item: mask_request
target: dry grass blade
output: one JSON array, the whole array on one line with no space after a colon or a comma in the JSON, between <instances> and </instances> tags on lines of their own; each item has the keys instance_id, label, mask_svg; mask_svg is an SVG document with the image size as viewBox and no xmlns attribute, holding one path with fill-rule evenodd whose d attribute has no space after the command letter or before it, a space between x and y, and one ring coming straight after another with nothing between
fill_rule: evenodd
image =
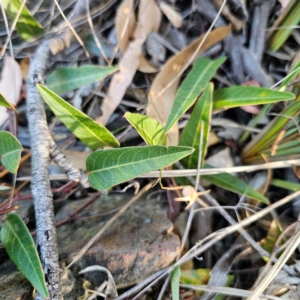
<instances>
[{"instance_id":1,"label":"dry grass blade","mask_svg":"<svg viewBox=\"0 0 300 300\"><path fill-rule=\"evenodd\" d=\"M297 248L300 242L300 231L298 231L298 232L289 242L289 244L278 260L271 269L269 273L265 276L252 293L250 297L247 298L247 300L253 300L257 299L260 295L267 287L270 283L275 277L281 269L282 267L287 261L291 256L293 253Z\"/></svg>"},{"instance_id":2,"label":"dry grass blade","mask_svg":"<svg viewBox=\"0 0 300 300\"><path fill-rule=\"evenodd\" d=\"M0 52L0 60L1 60L6 50L7 46L11 41L11 36L14 30L19 18L26 3L26 0L23 0L20 7L18 12L11 26L11 28L6 40L6 41ZM0 4L1 5L3 16L5 13L2 4Z\"/></svg>"},{"instance_id":3,"label":"dry grass blade","mask_svg":"<svg viewBox=\"0 0 300 300\"><path fill-rule=\"evenodd\" d=\"M54 0L55 3L60 13L64 19L68 26L70 30L73 34L77 40L80 45L81 45L84 50L85 55L88 57L89 57L89 53L85 47L83 42L79 35L77 33L74 28L65 15L59 4L57 0Z\"/></svg>"},{"instance_id":4,"label":"dry grass blade","mask_svg":"<svg viewBox=\"0 0 300 300\"><path fill-rule=\"evenodd\" d=\"M209 175L225 173L250 172L254 172L260 170L285 168L300 165L300 159L292 159L290 160L286 160L254 165L239 166L227 168L222 168L200 169L199 172L200 175ZM197 169L189 169L185 170L169 170L155 171L139 176L139 178L161 178L176 177L193 176L197 175ZM50 175L50 180L66 180L69 178L64 174L59 174L55 175ZM25 176L17 178L18 181L26 181L31 180L31 176Z\"/></svg>"}]
</instances>

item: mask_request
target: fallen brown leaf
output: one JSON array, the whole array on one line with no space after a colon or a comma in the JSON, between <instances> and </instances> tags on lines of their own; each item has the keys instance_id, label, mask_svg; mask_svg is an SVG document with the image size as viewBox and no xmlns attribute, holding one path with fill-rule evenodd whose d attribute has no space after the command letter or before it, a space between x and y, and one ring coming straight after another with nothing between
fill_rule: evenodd
<instances>
[{"instance_id":1,"label":"fallen brown leaf","mask_svg":"<svg viewBox=\"0 0 300 300\"><path fill-rule=\"evenodd\" d=\"M135 15L134 12L134 1L132 0L124 0L117 10L117 14L115 24L116 31L116 35L118 40L120 50L123 54L127 48L130 41L133 38L136 21Z\"/></svg>"},{"instance_id":2,"label":"fallen brown leaf","mask_svg":"<svg viewBox=\"0 0 300 300\"><path fill-rule=\"evenodd\" d=\"M106 124L109 118L121 101L127 89L132 81L133 77L141 62L142 52L142 46L146 39L149 33L158 28L160 22L161 16L159 8L154 0L141 0L140 3L138 17L138 22L134 34L134 39L129 44L119 64L119 72L115 73L110 84L107 96L104 100L102 106L102 116L97 121L104 125Z\"/></svg>"},{"instance_id":3,"label":"fallen brown leaf","mask_svg":"<svg viewBox=\"0 0 300 300\"><path fill-rule=\"evenodd\" d=\"M139 27L143 32L147 32L150 29L149 33L153 31L157 32L159 28L161 20L161 15L159 10L156 4L152 1L142 7L143 4L141 2L139 9L139 22L136 28L136 19L134 13L134 0L124 0L118 9L115 25L116 27L116 33L119 44L120 50L123 54L125 52L131 40L136 37L136 35L140 36ZM145 57L141 54L138 70L144 73L153 73L158 71L155 67L151 65ZM150 22L143 22L141 27L140 17L147 16L151 16ZM145 26L145 28L142 27Z\"/></svg>"},{"instance_id":4,"label":"fallen brown leaf","mask_svg":"<svg viewBox=\"0 0 300 300\"><path fill-rule=\"evenodd\" d=\"M27 56L26 58L23 58L20 62L20 66L22 75L22 79L26 81L27 80L27 76L29 69L30 64L30 60Z\"/></svg>"},{"instance_id":5,"label":"fallen brown leaf","mask_svg":"<svg viewBox=\"0 0 300 300\"><path fill-rule=\"evenodd\" d=\"M167 4L166 3L161 1L159 4L159 6L162 11L168 19L173 26L177 28L181 27L182 25L182 18L180 14L171 6Z\"/></svg>"},{"instance_id":6,"label":"fallen brown leaf","mask_svg":"<svg viewBox=\"0 0 300 300\"><path fill-rule=\"evenodd\" d=\"M213 45L226 37L231 31L231 27L229 26L215 29L208 34L200 49L198 47L202 42L204 35L201 36L180 52L169 59L164 66L159 74L155 78L151 86L148 97L148 105L146 114L151 117L164 124L167 119L174 101L177 89L182 73L189 65L190 60L194 56L193 62L202 53ZM175 125L168 134L168 138L167 145L178 145L178 129Z\"/></svg>"},{"instance_id":7,"label":"fallen brown leaf","mask_svg":"<svg viewBox=\"0 0 300 300\"><path fill-rule=\"evenodd\" d=\"M16 104L19 99L21 90L22 82L22 76L20 67L18 63L10 56L6 55L4 61L4 66L2 70L0 84L0 93L5 97L7 101L14 105ZM0 127L8 118L7 108L0 106Z\"/></svg>"}]
</instances>

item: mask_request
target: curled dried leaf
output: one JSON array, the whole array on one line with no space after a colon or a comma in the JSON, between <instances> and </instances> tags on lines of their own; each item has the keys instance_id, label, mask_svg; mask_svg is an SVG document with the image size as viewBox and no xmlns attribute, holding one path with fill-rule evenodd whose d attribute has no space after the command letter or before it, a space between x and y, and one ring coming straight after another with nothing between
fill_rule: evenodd
<instances>
[{"instance_id":1,"label":"curled dried leaf","mask_svg":"<svg viewBox=\"0 0 300 300\"><path fill-rule=\"evenodd\" d=\"M165 15L174 27L179 28L182 26L182 18L180 14L171 6L167 4L166 3L161 1L159 4L159 6L161 10Z\"/></svg>"}]
</instances>

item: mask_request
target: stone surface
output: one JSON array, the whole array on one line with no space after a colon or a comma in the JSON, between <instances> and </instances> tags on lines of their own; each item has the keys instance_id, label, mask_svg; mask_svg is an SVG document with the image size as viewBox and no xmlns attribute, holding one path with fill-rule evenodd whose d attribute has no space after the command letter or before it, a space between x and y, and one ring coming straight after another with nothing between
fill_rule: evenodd
<instances>
[{"instance_id":1,"label":"stone surface","mask_svg":"<svg viewBox=\"0 0 300 300\"><path fill-rule=\"evenodd\" d=\"M166 206L155 200L140 199L122 215L111 228L106 231L100 239L84 256L75 266L74 271L78 271L88 266L95 265L100 265L107 268L112 274L118 288L128 286L141 281L153 273L169 265L174 259L179 251L180 244L178 235L166 233L172 225L166 216ZM69 263L73 257L105 223L100 217L94 217L85 220L62 226L58 230L59 251L62 260ZM93 205L92 212L95 214L107 211L115 207L119 207L129 200L122 195L114 199L109 198L98 201ZM70 214L75 207L83 204L85 200L75 201L64 207L57 215L57 219L62 219ZM105 277L99 272L94 272L83 275L89 280L98 285L102 282Z\"/></svg>"},{"instance_id":2,"label":"stone surface","mask_svg":"<svg viewBox=\"0 0 300 300\"><path fill-rule=\"evenodd\" d=\"M32 295L33 289L31 285L27 279L21 274L10 260L6 260L0 267L0 300L14 300L18 299L21 300L25 300L32 299Z\"/></svg>"},{"instance_id":3,"label":"stone surface","mask_svg":"<svg viewBox=\"0 0 300 300\"><path fill-rule=\"evenodd\" d=\"M0 300L27 300L34 299L34 290L30 282L24 277L11 260L7 259L4 263L0 265ZM78 296L83 294L82 290L80 290L80 282L77 282L77 286L74 276L69 270L64 270L61 276L61 283L62 293L65 300L72 300L77 299Z\"/></svg>"}]
</instances>

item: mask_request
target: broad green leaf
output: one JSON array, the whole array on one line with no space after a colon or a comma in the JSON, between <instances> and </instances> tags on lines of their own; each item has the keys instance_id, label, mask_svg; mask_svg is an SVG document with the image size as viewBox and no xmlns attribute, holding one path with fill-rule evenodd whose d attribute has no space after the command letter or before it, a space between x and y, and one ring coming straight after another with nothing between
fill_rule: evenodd
<instances>
[{"instance_id":1,"label":"broad green leaf","mask_svg":"<svg viewBox=\"0 0 300 300\"><path fill-rule=\"evenodd\" d=\"M105 127L101 126L96 122L80 111L68 103L49 89L42 85L38 84L37 88L41 96L61 122L63 122L68 129L86 145L92 150L95 150L102 147L106 146L119 147L119 142L115 138Z\"/></svg>"},{"instance_id":2,"label":"broad green leaf","mask_svg":"<svg viewBox=\"0 0 300 300\"><path fill-rule=\"evenodd\" d=\"M125 117L132 126L136 129L139 134L148 145L166 145L166 137L165 135L163 126L157 121L156 120L144 115L138 114L134 114L129 112L125 112Z\"/></svg>"},{"instance_id":3,"label":"broad green leaf","mask_svg":"<svg viewBox=\"0 0 300 300\"><path fill-rule=\"evenodd\" d=\"M6 221L4 223L1 230L1 241L7 252L9 256L14 263L22 273L38 291L44 298L48 298L48 293L45 282L42 266L33 240L31 236L29 231L21 218L15 213L12 213L7 215Z\"/></svg>"},{"instance_id":4,"label":"broad green leaf","mask_svg":"<svg viewBox=\"0 0 300 300\"><path fill-rule=\"evenodd\" d=\"M50 74L47 79L47 85L49 89L58 94L62 94L92 83L96 82L103 79L118 70L118 66L112 67L102 67L90 65L84 65L86 66L74 67L69 67L61 68L57 69Z\"/></svg>"},{"instance_id":5,"label":"broad green leaf","mask_svg":"<svg viewBox=\"0 0 300 300\"><path fill-rule=\"evenodd\" d=\"M0 106L1 106L14 110L16 112L17 112L13 105L5 99L5 98L1 93L0 95Z\"/></svg>"},{"instance_id":6,"label":"broad green leaf","mask_svg":"<svg viewBox=\"0 0 300 300\"><path fill-rule=\"evenodd\" d=\"M251 86L232 86L232 87L221 89L214 91L213 100L213 110L227 109L235 107L251 105L257 105L262 104L273 103L281 101L291 100L296 97L291 93L277 91L266 88L263 88Z\"/></svg>"},{"instance_id":7,"label":"broad green leaf","mask_svg":"<svg viewBox=\"0 0 300 300\"><path fill-rule=\"evenodd\" d=\"M89 155L86 161L86 166L88 174L88 178L90 183L95 189L104 190L109 188L115 185L132 179L140 175L166 167L192 153L193 149L189 147L169 146L171 147L157 146L147 146L145 147L130 147L118 149L104 150L99 150L94 152Z\"/></svg>"},{"instance_id":8,"label":"broad green leaf","mask_svg":"<svg viewBox=\"0 0 300 300\"><path fill-rule=\"evenodd\" d=\"M1 161L4 166L9 172L14 173L17 171L20 161L21 153L23 149L21 145L17 139L10 133L5 131L0 131L0 156L2 156Z\"/></svg>"},{"instance_id":9,"label":"broad green leaf","mask_svg":"<svg viewBox=\"0 0 300 300\"><path fill-rule=\"evenodd\" d=\"M193 167L197 167L199 152L200 136L202 132L202 144L201 155L202 153L201 162L202 166L206 152L208 136L210 128L210 124L212 109L212 100L213 84L211 83L204 89L203 93L196 103L192 113L180 137L179 146L190 146L196 150L189 156L183 159L184 164L188 169ZM203 124L203 129L201 128Z\"/></svg>"},{"instance_id":10,"label":"broad green leaf","mask_svg":"<svg viewBox=\"0 0 300 300\"><path fill-rule=\"evenodd\" d=\"M27 41L31 41L35 39L37 37L44 33L44 30L43 30L41 25L33 18L30 12L25 5L22 9L16 25L17 31L21 38ZM21 0L1 0L1 4L2 4L7 15L13 20L15 19L15 18L18 14L20 10L22 2Z\"/></svg>"},{"instance_id":11,"label":"broad green leaf","mask_svg":"<svg viewBox=\"0 0 300 300\"><path fill-rule=\"evenodd\" d=\"M294 103L284 110L279 116L275 118L258 134L247 144L243 151L242 156L244 160L259 153L259 152L267 147L271 147L281 131L284 130L288 122L299 113L300 107L300 101Z\"/></svg>"},{"instance_id":12,"label":"broad green leaf","mask_svg":"<svg viewBox=\"0 0 300 300\"><path fill-rule=\"evenodd\" d=\"M234 176L230 174L226 173L221 173L223 174L209 175L203 175L200 177L210 182L215 185L223 188L232 192L247 196L248 197L262 202L266 204L270 204L269 203L268 199L254 189L253 188ZM211 168L213 167L207 164L204 164L204 168Z\"/></svg>"},{"instance_id":13,"label":"broad green leaf","mask_svg":"<svg viewBox=\"0 0 300 300\"><path fill-rule=\"evenodd\" d=\"M167 120L165 127L165 133L167 133L181 117L195 102L204 88L209 82L216 72L220 65L227 59L224 57L222 57L214 61L207 58L199 58L195 63L192 69L189 73L179 88L170 113Z\"/></svg>"},{"instance_id":14,"label":"broad green leaf","mask_svg":"<svg viewBox=\"0 0 300 300\"><path fill-rule=\"evenodd\" d=\"M300 184L295 182L285 181L287 180L272 179L270 182L271 185L281 188L296 192L300 190Z\"/></svg>"},{"instance_id":15,"label":"broad green leaf","mask_svg":"<svg viewBox=\"0 0 300 300\"><path fill-rule=\"evenodd\" d=\"M85 46L88 51L92 54L101 57L103 57L103 55L95 41L95 40L92 34L90 34L85 41ZM98 41L100 45L102 50L106 56L106 57L110 59L114 55L115 51L114 51L113 47L109 47L105 41L102 38L98 37Z\"/></svg>"},{"instance_id":16,"label":"broad green leaf","mask_svg":"<svg viewBox=\"0 0 300 300\"><path fill-rule=\"evenodd\" d=\"M172 296L172 300L178 300L180 299L179 294L179 289L180 271L180 266L176 266L178 267L175 267L172 273L171 278L171 284Z\"/></svg>"}]
</instances>

